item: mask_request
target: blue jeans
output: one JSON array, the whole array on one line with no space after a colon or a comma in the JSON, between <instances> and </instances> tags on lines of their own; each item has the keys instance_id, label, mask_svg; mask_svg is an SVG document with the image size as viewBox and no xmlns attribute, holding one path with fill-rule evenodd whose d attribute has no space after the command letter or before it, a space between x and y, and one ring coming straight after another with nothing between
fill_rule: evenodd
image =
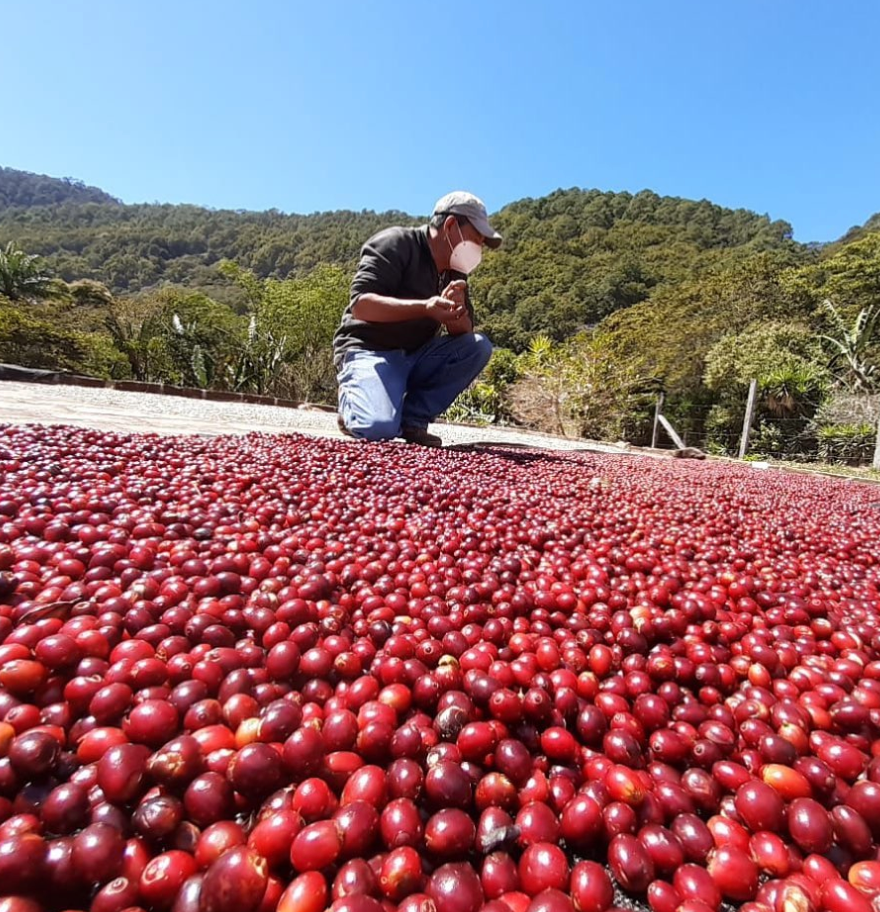
<instances>
[{"instance_id":1,"label":"blue jeans","mask_svg":"<svg viewBox=\"0 0 880 912\"><path fill-rule=\"evenodd\" d=\"M479 374L490 358L493 347L488 338L480 334L437 337L410 354L401 349L387 351L351 350L345 353L338 375L339 414L348 430L355 436L369 440L391 439L399 435L403 428L424 428L448 407L455 399Z\"/></svg>"}]
</instances>

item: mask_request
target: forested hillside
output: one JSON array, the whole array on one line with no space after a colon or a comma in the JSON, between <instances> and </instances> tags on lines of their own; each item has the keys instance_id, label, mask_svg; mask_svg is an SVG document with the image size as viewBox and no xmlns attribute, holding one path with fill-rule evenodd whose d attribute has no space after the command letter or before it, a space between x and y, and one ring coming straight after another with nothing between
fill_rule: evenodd
<instances>
[{"instance_id":1,"label":"forested hillside","mask_svg":"<svg viewBox=\"0 0 880 912\"><path fill-rule=\"evenodd\" d=\"M501 345L522 349L536 332L544 332L558 341L618 310L646 299L654 288L701 272L724 261L766 250L780 250L793 257L803 248L790 242L791 226L745 210L729 211L709 202L660 197L648 190L635 194L573 189L510 204L495 216L506 242L500 252L489 256L473 280L484 326ZM57 204L0 208L0 240L12 240L29 253L40 255L55 274L67 282L87 278L102 281L115 293L130 293L167 283L209 289L218 284L217 262L229 259L262 278L287 278L328 262L351 270L362 242L373 232L390 224L418 224L426 217L398 212L381 213L340 211L307 215L222 211L179 205L129 205L82 201L75 193ZM22 173L5 169L0 175L0 199L7 182L24 197ZM31 175L35 196L48 179Z\"/></svg>"},{"instance_id":2,"label":"forested hillside","mask_svg":"<svg viewBox=\"0 0 880 912\"><path fill-rule=\"evenodd\" d=\"M804 248L791 242L791 226L745 210L728 210L708 202L662 197L648 190L635 194L563 189L541 199L520 201L503 208L496 220L506 242L497 254L487 258L474 279L475 290L483 296L485 328L502 344L521 350L537 332L559 341L619 310L647 299L658 288L764 251L773 251L790 260L809 255Z\"/></svg>"},{"instance_id":3,"label":"forested hillside","mask_svg":"<svg viewBox=\"0 0 880 912\"><path fill-rule=\"evenodd\" d=\"M118 204L121 202L99 188L88 186L78 180L71 178L55 178L0 166L0 212L10 207L29 207L55 205L66 202L110 204Z\"/></svg>"},{"instance_id":4,"label":"forested hillside","mask_svg":"<svg viewBox=\"0 0 880 912\"><path fill-rule=\"evenodd\" d=\"M478 321L499 349L482 380L453 408L452 415L478 420L515 421L570 434L646 441L658 392L666 393L665 410L682 432L721 453L735 450L750 379L759 382L757 450L775 454L863 453L872 445L880 367L880 214L823 246L793 242L790 225L749 211L724 209L708 201L573 188L510 203L491 217L506 239L501 249L489 253L471 280ZM0 168L0 360L114 376L333 401L335 390L330 345L360 246L374 231L391 224L420 224L426 215L343 211L302 215L214 210L184 205L126 205L79 183Z\"/></svg>"}]
</instances>

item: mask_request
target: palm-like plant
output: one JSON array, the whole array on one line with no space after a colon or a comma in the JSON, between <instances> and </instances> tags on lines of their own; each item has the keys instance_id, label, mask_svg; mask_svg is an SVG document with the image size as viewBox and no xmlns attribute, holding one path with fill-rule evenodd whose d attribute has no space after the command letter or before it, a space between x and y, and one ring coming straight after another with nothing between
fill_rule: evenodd
<instances>
[{"instance_id":1,"label":"palm-like plant","mask_svg":"<svg viewBox=\"0 0 880 912\"><path fill-rule=\"evenodd\" d=\"M554 358L558 353L551 338L547 334L539 333L531 338L527 351L521 357L521 368L530 371L545 371L552 366Z\"/></svg>"},{"instance_id":2,"label":"palm-like plant","mask_svg":"<svg viewBox=\"0 0 880 912\"><path fill-rule=\"evenodd\" d=\"M245 341L233 363L227 369L230 386L237 391L254 392L260 395L268 393L278 376L287 355L287 336L275 336L270 329L261 327L256 315L252 314L249 321L247 336Z\"/></svg>"},{"instance_id":3,"label":"palm-like plant","mask_svg":"<svg viewBox=\"0 0 880 912\"><path fill-rule=\"evenodd\" d=\"M799 415L812 414L819 403L825 391L825 386L821 373L807 365L782 365L760 378L759 385L767 411L776 418L789 419Z\"/></svg>"},{"instance_id":4,"label":"palm-like plant","mask_svg":"<svg viewBox=\"0 0 880 912\"><path fill-rule=\"evenodd\" d=\"M852 324L848 325L831 300L825 300L824 305L830 314L836 330L837 336L823 335L819 337L831 345L834 351L830 366L834 368L842 363L844 367L843 379L858 391L872 389L874 385L875 367L866 361L866 352L873 338L880 314L880 306L874 304L861 309Z\"/></svg>"},{"instance_id":5,"label":"palm-like plant","mask_svg":"<svg viewBox=\"0 0 880 912\"><path fill-rule=\"evenodd\" d=\"M43 299L54 296L58 291L58 283L42 268L39 256L27 254L10 241L5 248L0 248L0 293L11 300L32 300Z\"/></svg>"}]
</instances>

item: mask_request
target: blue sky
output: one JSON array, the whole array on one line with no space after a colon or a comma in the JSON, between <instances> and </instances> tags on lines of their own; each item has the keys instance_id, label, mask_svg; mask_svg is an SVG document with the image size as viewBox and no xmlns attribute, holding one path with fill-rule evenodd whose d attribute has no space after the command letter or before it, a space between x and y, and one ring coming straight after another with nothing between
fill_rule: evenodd
<instances>
[{"instance_id":1,"label":"blue sky","mask_svg":"<svg viewBox=\"0 0 880 912\"><path fill-rule=\"evenodd\" d=\"M830 241L880 209L880 5L873 0L497 0L248 0L79 0L0 0L0 85L5 86L0 137L0 165L85 180L129 202L189 202L218 208L275 209L301 213L336 209L429 212L435 199L452 188L471 189L494 211L515 200L570 187L656 192L755 210L792 223L798 241Z\"/></svg>"}]
</instances>

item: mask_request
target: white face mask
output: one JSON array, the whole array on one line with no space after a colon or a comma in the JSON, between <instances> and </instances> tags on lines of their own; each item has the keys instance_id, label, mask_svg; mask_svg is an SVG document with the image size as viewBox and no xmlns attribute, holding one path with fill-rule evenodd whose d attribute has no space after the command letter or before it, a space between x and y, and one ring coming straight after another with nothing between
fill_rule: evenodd
<instances>
[{"instance_id":1,"label":"white face mask","mask_svg":"<svg viewBox=\"0 0 880 912\"><path fill-rule=\"evenodd\" d=\"M464 239L460 226L458 226L461 239L454 247L450 244L451 250L449 262L450 269L468 275L480 264L482 257L482 246L476 242Z\"/></svg>"}]
</instances>

